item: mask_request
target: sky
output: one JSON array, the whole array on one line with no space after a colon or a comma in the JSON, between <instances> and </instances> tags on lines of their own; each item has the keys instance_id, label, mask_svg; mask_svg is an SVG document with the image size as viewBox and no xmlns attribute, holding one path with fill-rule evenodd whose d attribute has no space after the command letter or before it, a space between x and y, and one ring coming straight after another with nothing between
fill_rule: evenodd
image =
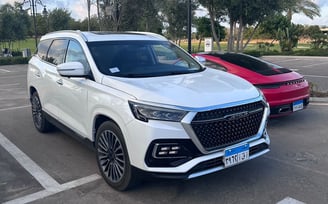
<instances>
[{"instance_id":1,"label":"sky","mask_svg":"<svg viewBox=\"0 0 328 204\"><path fill-rule=\"evenodd\" d=\"M82 20L87 17L87 0L34 0L37 1L41 1L46 6L48 10L52 10L56 8L65 8L70 11L73 18ZM292 21L296 24L311 25L328 26L328 0L313 0L320 7L321 17L315 17L313 20L301 14L294 14ZM13 5L15 1L20 2L24 2L24 0L4 0L0 0L0 5L7 3L9 3ZM91 14L96 14L96 6L92 4L91 9ZM44 8L39 5L37 10L40 14ZM23 7L25 9L29 8L29 3L25 3ZM198 11L198 13L204 13L204 11ZM27 2L29 0L25 0Z\"/></svg>"}]
</instances>

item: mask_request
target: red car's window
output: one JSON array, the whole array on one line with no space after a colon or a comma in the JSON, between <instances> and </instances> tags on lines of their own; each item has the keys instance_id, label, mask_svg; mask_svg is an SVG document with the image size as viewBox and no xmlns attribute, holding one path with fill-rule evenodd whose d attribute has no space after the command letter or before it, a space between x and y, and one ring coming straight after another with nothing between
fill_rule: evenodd
<instances>
[{"instance_id":1,"label":"red car's window","mask_svg":"<svg viewBox=\"0 0 328 204\"><path fill-rule=\"evenodd\" d=\"M257 73L268 76L280 74L287 73L291 72L291 70L281 67L278 65L273 64L257 58L243 54L227 53L223 54L209 54L212 56L218 57L225 61L232 63Z\"/></svg>"}]
</instances>

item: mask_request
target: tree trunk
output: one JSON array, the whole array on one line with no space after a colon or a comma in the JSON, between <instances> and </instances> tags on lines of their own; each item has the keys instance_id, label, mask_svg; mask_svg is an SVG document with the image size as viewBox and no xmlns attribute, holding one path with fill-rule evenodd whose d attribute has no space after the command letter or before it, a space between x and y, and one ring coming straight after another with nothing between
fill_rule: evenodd
<instances>
[{"instance_id":1,"label":"tree trunk","mask_svg":"<svg viewBox=\"0 0 328 204\"><path fill-rule=\"evenodd\" d=\"M230 31L228 41L228 52L232 52L233 48L233 44L234 38L233 40L234 36L234 29L233 24L234 24L232 20L230 20Z\"/></svg>"},{"instance_id":2,"label":"tree trunk","mask_svg":"<svg viewBox=\"0 0 328 204\"><path fill-rule=\"evenodd\" d=\"M243 21L242 16L240 16L239 21L239 26L238 30L237 39L236 52L238 52L242 51L243 39Z\"/></svg>"},{"instance_id":3,"label":"tree trunk","mask_svg":"<svg viewBox=\"0 0 328 204\"><path fill-rule=\"evenodd\" d=\"M198 52L200 52L200 48L203 37L204 36L200 36L198 47Z\"/></svg>"},{"instance_id":4,"label":"tree trunk","mask_svg":"<svg viewBox=\"0 0 328 204\"><path fill-rule=\"evenodd\" d=\"M243 51L245 49L251 40L254 36L256 31L261 23L261 21L259 21L254 28L254 29L250 36L243 47Z\"/></svg>"},{"instance_id":5,"label":"tree trunk","mask_svg":"<svg viewBox=\"0 0 328 204\"><path fill-rule=\"evenodd\" d=\"M292 8L288 9L287 14L287 18L290 23L291 23L292 19L292 9L290 9Z\"/></svg>"},{"instance_id":6,"label":"tree trunk","mask_svg":"<svg viewBox=\"0 0 328 204\"><path fill-rule=\"evenodd\" d=\"M99 29L101 32L102 29L101 22L100 9L99 0L96 1L97 7L97 13L98 21Z\"/></svg>"},{"instance_id":7,"label":"tree trunk","mask_svg":"<svg viewBox=\"0 0 328 204\"><path fill-rule=\"evenodd\" d=\"M235 44L237 37L238 33L237 32L237 23L236 20L233 24L233 36L232 40L233 38L232 43L232 51L235 51L236 50L235 45Z\"/></svg>"},{"instance_id":8,"label":"tree trunk","mask_svg":"<svg viewBox=\"0 0 328 204\"><path fill-rule=\"evenodd\" d=\"M241 28L240 35L240 42L239 51L242 52L243 52L243 47L244 33L244 28L246 27L242 26L241 26L240 30Z\"/></svg>"},{"instance_id":9,"label":"tree trunk","mask_svg":"<svg viewBox=\"0 0 328 204\"><path fill-rule=\"evenodd\" d=\"M214 11L212 7L211 6L209 10L210 18L211 26L212 34L217 45L218 51L221 51L220 41L220 37L219 37L218 36L216 31L215 26ZM220 33L219 35L220 36Z\"/></svg>"}]
</instances>

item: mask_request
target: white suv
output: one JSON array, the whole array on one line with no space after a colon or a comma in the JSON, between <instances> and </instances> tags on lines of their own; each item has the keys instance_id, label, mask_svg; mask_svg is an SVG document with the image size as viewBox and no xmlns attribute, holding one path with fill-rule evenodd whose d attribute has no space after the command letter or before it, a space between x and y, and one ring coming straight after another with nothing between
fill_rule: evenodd
<instances>
[{"instance_id":1,"label":"white suv","mask_svg":"<svg viewBox=\"0 0 328 204\"><path fill-rule=\"evenodd\" d=\"M152 33L130 32L119 33L99 32L59 31L41 37L37 52L29 62L28 73L28 91L32 106L32 115L35 127L41 132L46 132L54 125L67 128L73 133L91 141L95 147L97 161L101 174L109 185L118 190L124 190L131 186L139 177L140 172L167 178L180 178L189 179L221 170L267 153L270 141L266 131L266 126L269 108L262 94L248 82L228 73L206 68L187 53L162 36Z\"/></svg>"}]
</instances>

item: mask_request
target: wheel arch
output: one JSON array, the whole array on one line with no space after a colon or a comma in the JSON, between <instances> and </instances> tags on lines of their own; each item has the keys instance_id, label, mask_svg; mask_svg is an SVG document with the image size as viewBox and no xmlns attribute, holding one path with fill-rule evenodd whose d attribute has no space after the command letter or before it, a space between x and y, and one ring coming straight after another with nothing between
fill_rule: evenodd
<instances>
[{"instance_id":1,"label":"wheel arch","mask_svg":"<svg viewBox=\"0 0 328 204\"><path fill-rule=\"evenodd\" d=\"M29 99L31 99L31 95L32 96L34 92L37 92L37 89L35 87L31 86L29 88Z\"/></svg>"},{"instance_id":2,"label":"wheel arch","mask_svg":"<svg viewBox=\"0 0 328 204\"><path fill-rule=\"evenodd\" d=\"M113 122L120 130L122 133L122 130L120 126L119 126L117 122L110 117L106 115L100 114L99 114L95 116L93 124L93 127L92 140L95 145L95 142L97 131L101 125L102 124L107 121Z\"/></svg>"}]
</instances>

